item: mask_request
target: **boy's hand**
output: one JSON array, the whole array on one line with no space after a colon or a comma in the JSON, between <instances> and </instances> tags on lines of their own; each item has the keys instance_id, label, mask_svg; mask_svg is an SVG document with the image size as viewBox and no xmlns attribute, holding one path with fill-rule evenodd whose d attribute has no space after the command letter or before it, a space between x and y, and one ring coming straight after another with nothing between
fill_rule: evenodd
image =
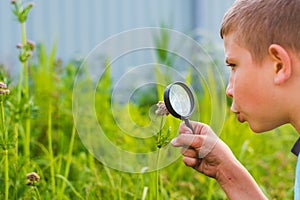
<instances>
[{"instance_id":1,"label":"boy's hand","mask_svg":"<svg viewBox=\"0 0 300 200\"><path fill-rule=\"evenodd\" d=\"M183 123L180 124L179 131L180 135L172 140L172 145L176 147L181 147L181 152L183 156L183 161L186 165L191 167L200 172L210 177L218 179L218 170L221 166L227 162L232 159L235 160L235 158L228 146L222 141L218 137L208 125L199 122L195 122L191 121L195 134L191 134L191 130Z\"/></svg>"},{"instance_id":2,"label":"boy's hand","mask_svg":"<svg viewBox=\"0 0 300 200\"><path fill-rule=\"evenodd\" d=\"M183 160L186 165L191 167L207 176L215 178L227 195L229 199L235 200L236 199L250 200L255 199L267 199L262 192L250 174L240 163L235 157L229 147L221 140L220 140L208 125L198 122L190 122L194 130L195 134L192 134L191 129L187 127L184 123L181 123L179 130L180 135L172 140L172 145L176 147L181 147L181 151L183 156Z\"/></svg>"}]
</instances>

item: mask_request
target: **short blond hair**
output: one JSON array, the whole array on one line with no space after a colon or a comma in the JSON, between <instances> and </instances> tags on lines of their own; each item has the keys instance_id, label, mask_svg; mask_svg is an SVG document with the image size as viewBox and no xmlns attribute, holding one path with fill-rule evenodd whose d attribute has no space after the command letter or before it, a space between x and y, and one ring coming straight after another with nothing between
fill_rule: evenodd
<instances>
[{"instance_id":1,"label":"short blond hair","mask_svg":"<svg viewBox=\"0 0 300 200\"><path fill-rule=\"evenodd\" d=\"M254 60L260 62L268 55L268 49L271 44L279 44L285 48L300 52L300 0L237 0L227 12L224 16L220 31L221 39L226 35L233 33L236 38L236 42L238 42L240 46L249 50Z\"/></svg>"}]
</instances>

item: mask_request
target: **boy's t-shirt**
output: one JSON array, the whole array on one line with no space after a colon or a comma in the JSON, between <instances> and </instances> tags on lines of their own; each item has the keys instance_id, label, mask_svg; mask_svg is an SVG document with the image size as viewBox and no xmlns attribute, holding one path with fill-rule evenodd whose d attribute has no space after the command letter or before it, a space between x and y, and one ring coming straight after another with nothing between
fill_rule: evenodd
<instances>
[{"instance_id":1,"label":"boy's t-shirt","mask_svg":"<svg viewBox=\"0 0 300 200\"><path fill-rule=\"evenodd\" d=\"M300 150L300 138L299 138L293 147L291 151L297 156L298 156L298 158L296 168L295 182L294 189L294 200L300 200L300 158L299 154Z\"/></svg>"},{"instance_id":2,"label":"boy's t-shirt","mask_svg":"<svg viewBox=\"0 0 300 200\"><path fill-rule=\"evenodd\" d=\"M300 156L298 156L298 159L296 167L296 175L295 179L294 192L294 200L300 200Z\"/></svg>"}]
</instances>

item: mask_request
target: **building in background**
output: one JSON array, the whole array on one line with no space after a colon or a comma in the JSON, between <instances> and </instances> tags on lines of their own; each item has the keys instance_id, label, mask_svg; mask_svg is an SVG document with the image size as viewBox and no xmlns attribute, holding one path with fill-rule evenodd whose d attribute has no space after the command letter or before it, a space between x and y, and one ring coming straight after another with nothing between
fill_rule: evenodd
<instances>
[{"instance_id":1,"label":"building in background","mask_svg":"<svg viewBox=\"0 0 300 200\"><path fill-rule=\"evenodd\" d=\"M233 3L233 0L47 0L33 0L35 5L29 15L27 23L27 37L37 43L43 43L49 51L56 42L57 48L57 57L66 62L72 59L83 58L98 44L110 37L121 32L136 28L151 27L158 27L162 26L182 32L198 40L200 35L206 35L213 41L217 43L221 41L219 37L219 27L223 16L228 7ZM0 64L4 64L10 71L15 71L18 67L18 51L15 47L21 40L21 28L14 15L12 14L10 0L2 0L0 3Z\"/></svg>"}]
</instances>

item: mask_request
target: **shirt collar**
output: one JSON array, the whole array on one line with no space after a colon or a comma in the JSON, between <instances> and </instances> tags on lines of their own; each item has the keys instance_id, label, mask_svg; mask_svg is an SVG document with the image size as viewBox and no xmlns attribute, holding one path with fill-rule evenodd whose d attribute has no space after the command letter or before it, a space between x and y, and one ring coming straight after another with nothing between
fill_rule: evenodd
<instances>
[{"instance_id":1,"label":"shirt collar","mask_svg":"<svg viewBox=\"0 0 300 200\"><path fill-rule=\"evenodd\" d=\"M300 149L300 137L296 142L291 150L291 152L295 154L297 157L299 155Z\"/></svg>"}]
</instances>

